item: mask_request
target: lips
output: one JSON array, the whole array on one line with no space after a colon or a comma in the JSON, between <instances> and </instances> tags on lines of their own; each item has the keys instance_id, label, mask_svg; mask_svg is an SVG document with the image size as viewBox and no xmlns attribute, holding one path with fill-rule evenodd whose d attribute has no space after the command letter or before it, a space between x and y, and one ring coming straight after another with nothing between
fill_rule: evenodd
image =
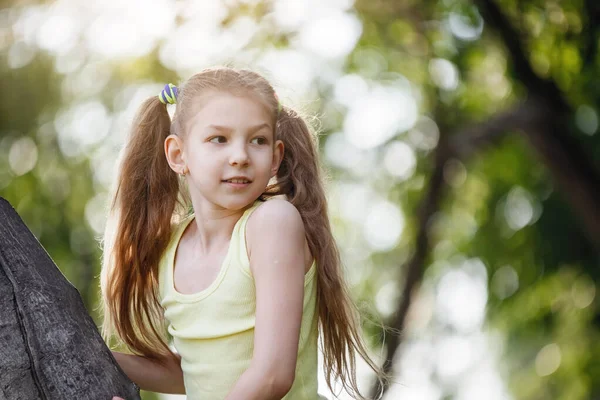
<instances>
[{"instance_id":1,"label":"lips","mask_svg":"<svg viewBox=\"0 0 600 400\"><path fill-rule=\"evenodd\" d=\"M240 184L247 184L252 182L248 179L244 178L230 178L232 179L223 180L223 182L233 183Z\"/></svg>"}]
</instances>

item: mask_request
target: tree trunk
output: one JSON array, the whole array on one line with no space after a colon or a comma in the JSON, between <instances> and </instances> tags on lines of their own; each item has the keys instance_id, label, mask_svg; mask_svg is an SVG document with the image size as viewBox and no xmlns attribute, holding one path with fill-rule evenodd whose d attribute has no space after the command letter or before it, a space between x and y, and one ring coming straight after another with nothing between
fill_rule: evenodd
<instances>
[{"instance_id":1,"label":"tree trunk","mask_svg":"<svg viewBox=\"0 0 600 400\"><path fill-rule=\"evenodd\" d=\"M65 399L111 399L115 394L129 400L140 400L139 389L128 378L118 365L99 333L92 318L88 315L78 291L63 275L11 205L0 196L0 339L0 400Z\"/></svg>"},{"instance_id":2,"label":"tree trunk","mask_svg":"<svg viewBox=\"0 0 600 400\"><path fill-rule=\"evenodd\" d=\"M579 218L591 245L600 248L600 175L585 151L568 131L568 120L573 111L554 81L543 79L536 75L530 65L521 42L521 35L513 29L505 15L493 0L474 0L486 22L500 37L508 51L508 58L512 65L516 79L528 89L527 99L510 110L496 114L487 121L466 129L461 133L452 136L447 157L436 156L436 168L432 176L429 189L423 201L422 210L430 210L420 215L417 231L417 249L407 265L407 276L404 286L403 296L396 311L391 325L396 331L403 332L413 293L419 286L429 245L427 230L427 215L432 215L441 200L435 197L443 191L443 179L436 178L440 168L439 159L459 158L464 161L483 147L491 144L510 131L519 131L524 134L547 167L564 196L570 203L574 212ZM401 343L402 336L390 335L386 339L387 352L383 367L386 372L391 372L392 362ZM585 4L593 22L600 18L600 7L593 5L591 1L586 0ZM588 53L595 54L596 47L592 39L597 36L596 25L591 25L589 49ZM371 394L385 393L388 387L375 382L371 390Z\"/></svg>"}]
</instances>

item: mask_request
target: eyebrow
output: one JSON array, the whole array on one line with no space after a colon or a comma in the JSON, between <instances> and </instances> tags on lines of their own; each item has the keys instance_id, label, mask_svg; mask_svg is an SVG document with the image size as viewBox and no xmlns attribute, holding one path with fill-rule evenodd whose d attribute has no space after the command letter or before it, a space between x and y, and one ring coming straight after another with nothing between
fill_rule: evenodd
<instances>
[{"instance_id":1,"label":"eyebrow","mask_svg":"<svg viewBox=\"0 0 600 400\"><path fill-rule=\"evenodd\" d=\"M253 133L265 128L269 128L270 130L271 126L270 125L266 123L262 123L262 124L254 126L249 128L250 133ZM224 126L216 125L212 125L212 124L206 127L212 129L213 129L221 131L229 132L233 129L232 128Z\"/></svg>"}]
</instances>

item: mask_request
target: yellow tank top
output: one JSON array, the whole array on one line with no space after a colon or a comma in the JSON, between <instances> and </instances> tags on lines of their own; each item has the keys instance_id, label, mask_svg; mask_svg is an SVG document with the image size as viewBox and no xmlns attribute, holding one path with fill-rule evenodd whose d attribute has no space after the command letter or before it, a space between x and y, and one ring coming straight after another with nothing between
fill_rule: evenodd
<instances>
[{"instance_id":1,"label":"yellow tank top","mask_svg":"<svg viewBox=\"0 0 600 400\"><path fill-rule=\"evenodd\" d=\"M257 200L235 224L227 252L216 279L204 290L191 294L183 294L175 290L173 278L175 251L185 229L194 218L194 214L187 217L174 229L171 240L161 259L159 267L159 293L169 333L173 336L174 345L180 355L187 397L190 400L220 400L225 398L245 370L249 367L253 352L256 301L255 288L246 247L245 234L246 223L252 212L264 202ZM283 398L287 400L317 399L317 362L318 314L316 308L316 260L305 275L303 313L301 325L295 380L290 392Z\"/></svg>"}]
</instances>

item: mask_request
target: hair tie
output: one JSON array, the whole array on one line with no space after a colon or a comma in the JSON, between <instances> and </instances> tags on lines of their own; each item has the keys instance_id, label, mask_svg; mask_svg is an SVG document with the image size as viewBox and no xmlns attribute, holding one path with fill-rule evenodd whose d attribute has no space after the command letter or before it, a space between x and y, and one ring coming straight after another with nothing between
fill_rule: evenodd
<instances>
[{"instance_id":1,"label":"hair tie","mask_svg":"<svg viewBox=\"0 0 600 400\"><path fill-rule=\"evenodd\" d=\"M165 85L165 86L158 96L159 100L164 104L176 104L176 102L178 94L178 89L174 84L170 83Z\"/></svg>"}]
</instances>

